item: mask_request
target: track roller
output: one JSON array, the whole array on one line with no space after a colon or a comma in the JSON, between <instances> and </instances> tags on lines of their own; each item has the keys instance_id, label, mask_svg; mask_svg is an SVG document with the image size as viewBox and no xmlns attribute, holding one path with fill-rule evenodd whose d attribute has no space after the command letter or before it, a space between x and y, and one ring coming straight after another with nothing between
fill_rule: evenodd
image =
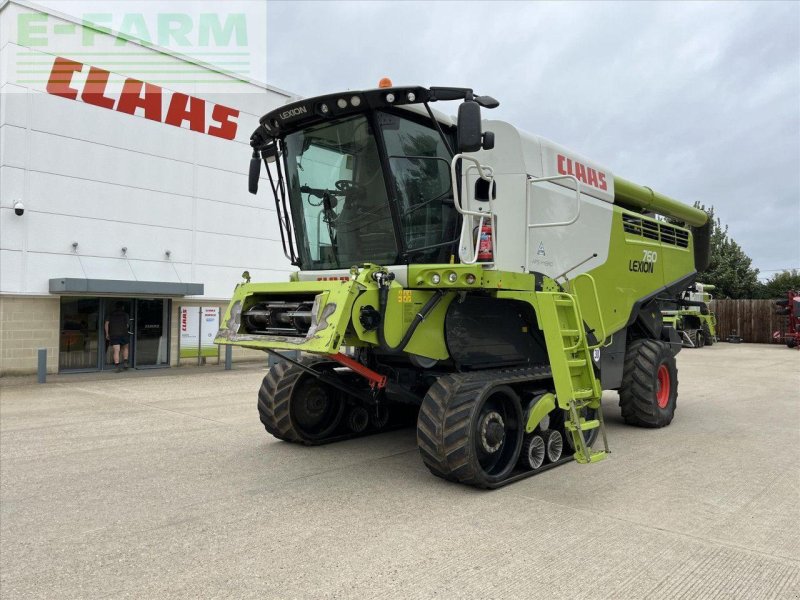
<instances>
[{"instance_id":1,"label":"track roller","mask_svg":"<svg viewBox=\"0 0 800 600\"><path fill-rule=\"evenodd\" d=\"M563 448L563 439L561 433L555 430L545 430L542 434L546 447L546 454L548 462L553 463L561 459Z\"/></svg>"},{"instance_id":2,"label":"track roller","mask_svg":"<svg viewBox=\"0 0 800 600\"><path fill-rule=\"evenodd\" d=\"M354 433L361 433L366 430L370 420L368 410L362 406L353 406L350 410L347 417L347 427Z\"/></svg>"},{"instance_id":3,"label":"track roller","mask_svg":"<svg viewBox=\"0 0 800 600\"><path fill-rule=\"evenodd\" d=\"M526 436L523 445L520 457L520 465L524 468L533 470L537 470L543 465L546 454L546 444L544 438L538 433Z\"/></svg>"},{"instance_id":4,"label":"track roller","mask_svg":"<svg viewBox=\"0 0 800 600\"><path fill-rule=\"evenodd\" d=\"M384 428L388 424L390 417L389 407L385 404L378 404L370 410L370 422L375 429L380 430Z\"/></svg>"}]
</instances>

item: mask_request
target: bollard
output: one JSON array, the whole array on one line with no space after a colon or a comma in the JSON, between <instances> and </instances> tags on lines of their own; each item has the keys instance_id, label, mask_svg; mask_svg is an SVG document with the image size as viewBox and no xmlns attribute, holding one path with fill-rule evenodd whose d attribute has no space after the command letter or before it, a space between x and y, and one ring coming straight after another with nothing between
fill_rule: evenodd
<instances>
[{"instance_id":1,"label":"bollard","mask_svg":"<svg viewBox=\"0 0 800 600\"><path fill-rule=\"evenodd\" d=\"M42 384L46 382L47 364L47 348L38 348L38 369L37 373L38 377L38 383Z\"/></svg>"},{"instance_id":2,"label":"bollard","mask_svg":"<svg viewBox=\"0 0 800 600\"><path fill-rule=\"evenodd\" d=\"M225 345L225 370L231 370L232 366L232 345Z\"/></svg>"}]
</instances>

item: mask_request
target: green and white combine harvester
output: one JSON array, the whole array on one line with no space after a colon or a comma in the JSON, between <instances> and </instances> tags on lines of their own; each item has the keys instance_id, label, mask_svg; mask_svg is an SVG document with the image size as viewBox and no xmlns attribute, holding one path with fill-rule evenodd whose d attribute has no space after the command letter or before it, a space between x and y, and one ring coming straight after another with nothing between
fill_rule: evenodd
<instances>
[{"instance_id":1,"label":"green and white combine harvester","mask_svg":"<svg viewBox=\"0 0 800 600\"><path fill-rule=\"evenodd\" d=\"M706 345L711 346L717 341L716 322L716 315L710 311L708 304L714 299L709 292L714 290L715 286L707 284L696 283L691 286L675 301L675 305L671 309L662 311L664 324L673 327L682 338L683 346L693 348L701 348Z\"/></svg>"},{"instance_id":2,"label":"green and white combine harvester","mask_svg":"<svg viewBox=\"0 0 800 600\"><path fill-rule=\"evenodd\" d=\"M661 309L689 286L707 263L709 232L706 213L614 176L607 168L502 121L481 120L481 108L493 109L499 102L464 88L397 87L385 82L377 89L326 95L295 102L265 114L251 139L250 192L257 191L262 160L267 166L284 253L297 269L285 283L243 283L236 287L216 342L264 350L278 358L258 392L258 411L267 432L284 441L314 445L385 430L415 419L419 451L427 468L440 478L490 489L574 459L581 463L594 463L608 454L601 407L602 390L618 390L623 419L634 426L664 427L674 419L678 384L675 356L683 343L676 330L664 324ZM430 103L460 100L457 120L432 110ZM683 221L684 228L651 217L655 212ZM591 448L601 431L604 450Z\"/></svg>"}]
</instances>

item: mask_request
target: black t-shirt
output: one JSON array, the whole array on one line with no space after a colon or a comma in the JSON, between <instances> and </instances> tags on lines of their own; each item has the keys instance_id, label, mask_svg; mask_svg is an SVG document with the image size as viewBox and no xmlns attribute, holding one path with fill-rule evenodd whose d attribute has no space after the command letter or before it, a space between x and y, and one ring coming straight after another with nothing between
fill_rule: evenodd
<instances>
[{"instance_id":1,"label":"black t-shirt","mask_svg":"<svg viewBox=\"0 0 800 600\"><path fill-rule=\"evenodd\" d=\"M106 319L109 324L108 331L108 335L111 337L126 336L128 332L128 324L129 318L127 314L124 310L114 310Z\"/></svg>"}]
</instances>

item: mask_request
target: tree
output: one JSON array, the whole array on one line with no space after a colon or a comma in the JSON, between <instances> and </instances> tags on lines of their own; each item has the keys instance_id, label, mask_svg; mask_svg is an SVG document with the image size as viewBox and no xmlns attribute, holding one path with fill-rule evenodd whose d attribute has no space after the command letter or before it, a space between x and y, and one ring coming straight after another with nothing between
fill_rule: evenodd
<instances>
[{"instance_id":1,"label":"tree","mask_svg":"<svg viewBox=\"0 0 800 600\"><path fill-rule=\"evenodd\" d=\"M787 291L791 290L800 291L800 271L793 269L781 272L774 275L763 284L762 295L763 298L784 298Z\"/></svg>"},{"instance_id":2,"label":"tree","mask_svg":"<svg viewBox=\"0 0 800 600\"><path fill-rule=\"evenodd\" d=\"M728 235L728 226L722 224L720 219L715 217L714 206L708 208L696 201L695 207L705 211L709 216L709 220L712 224L710 260L708 268L697 275L697 281L716 286L714 296L720 298L749 298L758 297L761 292L761 285L758 279L759 270L752 267L752 261L737 242ZM671 218L670 222L677 222Z\"/></svg>"}]
</instances>

